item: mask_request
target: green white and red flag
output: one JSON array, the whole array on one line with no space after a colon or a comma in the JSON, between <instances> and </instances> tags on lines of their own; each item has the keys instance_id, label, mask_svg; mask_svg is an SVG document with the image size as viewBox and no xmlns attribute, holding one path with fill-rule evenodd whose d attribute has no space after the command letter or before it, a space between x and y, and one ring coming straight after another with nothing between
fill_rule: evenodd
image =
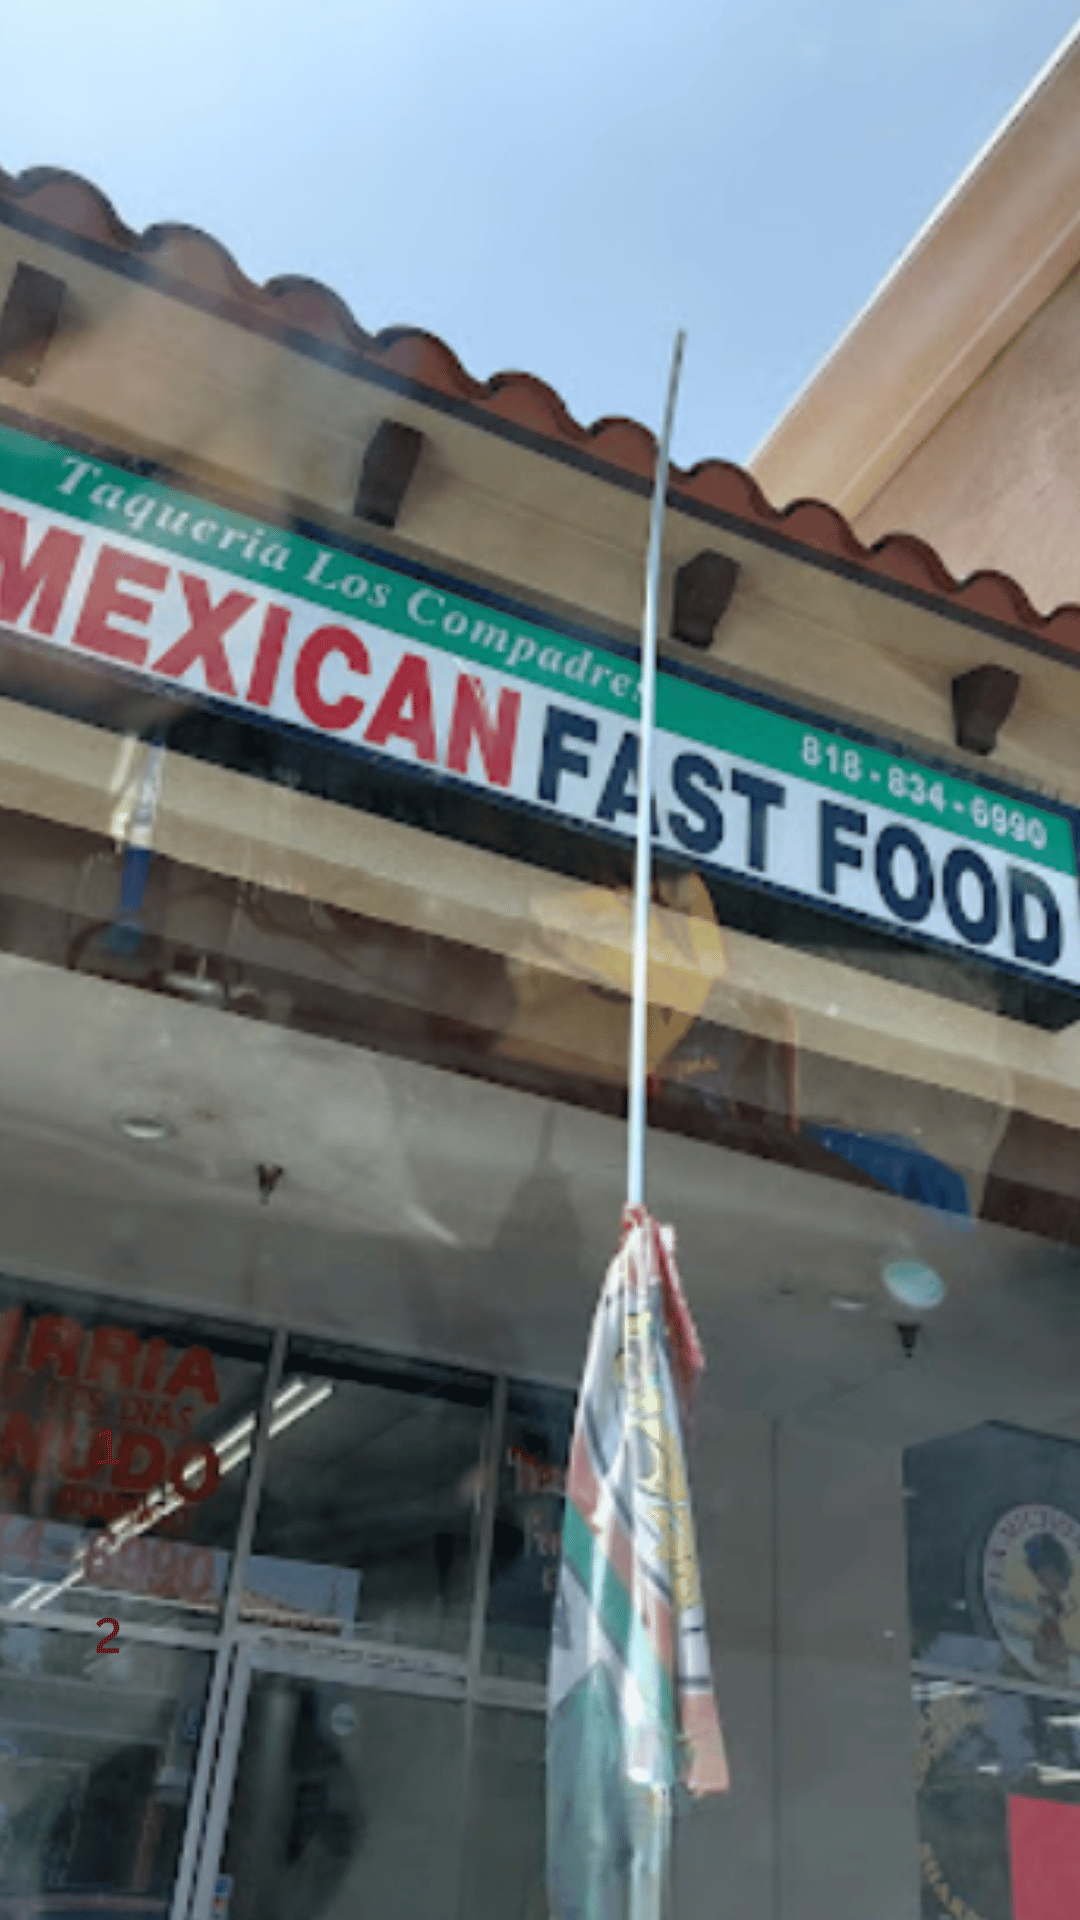
<instances>
[{"instance_id":1,"label":"green white and red flag","mask_svg":"<svg viewBox=\"0 0 1080 1920\"><path fill-rule=\"evenodd\" d=\"M637 1205L625 1210L621 1246L608 1271L592 1327L567 1474L562 1554L549 1671L548 1768L548 1882L552 1920L660 1920L666 1904L672 1799L680 1783L694 1795L725 1790L728 1772L713 1690L682 1430L703 1357L675 1266L673 1234Z\"/></svg>"}]
</instances>

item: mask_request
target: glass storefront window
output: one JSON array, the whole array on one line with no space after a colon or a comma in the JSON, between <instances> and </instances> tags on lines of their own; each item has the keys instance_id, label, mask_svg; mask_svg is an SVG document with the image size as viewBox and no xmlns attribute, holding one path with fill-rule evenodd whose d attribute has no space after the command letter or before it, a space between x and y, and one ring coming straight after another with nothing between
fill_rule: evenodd
<instances>
[{"instance_id":1,"label":"glass storefront window","mask_svg":"<svg viewBox=\"0 0 1080 1920\"><path fill-rule=\"evenodd\" d=\"M544 1696L576 1384L623 1201L644 441L619 426L545 453L550 411L534 390L425 398L434 349L406 335L361 348L335 314L297 350L318 295L287 281L261 295L257 338L244 335L242 290L211 261L191 304L155 276L198 255L197 237L159 234L121 281L99 227L90 259L43 231L79 195L53 182L42 222L0 223L0 304L26 245L55 269L69 316L40 384L4 389L0 465L0 1920L144 1911L176 1920L331 1920L367 1909L450 1920L543 1920ZM1080 1850L1080 1424L1076 1391L1080 1206L1075 674L1047 631L1020 661L1021 691L989 754L957 746L949 688L1008 657L1007 606L955 622L930 587L862 568L857 551L711 505L712 472L691 515L674 482L663 609L729 562L735 586L716 647L664 638L647 1049L649 1204L677 1229L680 1267L707 1360L687 1441L705 1609L733 1789L678 1820L677 1920L916 1920L1041 1920L1038 1853ZM398 528L354 510L370 443L404 444L419 477ZM638 448L624 489L602 448Z\"/></svg>"},{"instance_id":2,"label":"glass storefront window","mask_svg":"<svg viewBox=\"0 0 1080 1920\"><path fill-rule=\"evenodd\" d=\"M958 1897L986 1920L1009 1920L1013 1912L1073 1911L1080 1885L1080 1445L1068 1436L987 1422L908 1449L904 1464L917 1746L916 1769L924 1916L932 1920Z\"/></svg>"},{"instance_id":3,"label":"glass storefront window","mask_svg":"<svg viewBox=\"0 0 1080 1920\"><path fill-rule=\"evenodd\" d=\"M475 1584L484 1453L490 1427L491 1381L460 1371L416 1364L353 1360L329 1349L294 1343L278 1396L252 1553L245 1566L240 1607L242 1620L332 1633L357 1632L461 1654L468 1644Z\"/></svg>"},{"instance_id":4,"label":"glass storefront window","mask_svg":"<svg viewBox=\"0 0 1080 1920\"><path fill-rule=\"evenodd\" d=\"M1076 1699L930 1680L915 1683L918 1742L916 1765L923 1891L922 1910L926 1920L936 1920L942 1908L953 1914L957 1897L984 1920L1008 1920L1016 1910L1051 1914L1074 1911L1080 1872L1080 1715Z\"/></svg>"},{"instance_id":5,"label":"glass storefront window","mask_svg":"<svg viewBox=\"0 0 1080 1920\"><path fill-rule=\"evenodd\" d=\"M1071 1439L993 1422L908 1449L904 1466L914 1658L926 1667L975 1676L991 1674L1080 1688L1080 1606L1072 1586L1080 1563L1080 1514L1080 1445Z\"/></svg>"},{"instance_id":6,"label":"glass storefront window","mask_svg":"<svg viewBox=\"0 0 1080 1920\"><path fill-rule=\"evenodd\" d=\"M542 1713L526 1714L506 1708L486 1707L477 1712L473 1738L472 1767L465 1831L460 1920L544 1920L547 1913L544 1849L546 1724Z\"/></svg>"},{"instance_id":7,"label":"glass storefront window","mask_svg":"<svg viewBox=\"0 0 1080 1920\"><path fill-rule=\"evenodd\" d=\"M546 1677L548 1649L561 1544L563 1489L573 1416L573 1396L565 1392L513 1382L509 1385L498 1473L484 1651L484 1672L542 1684Z\"/></svg>"},{"instance_id":8,"label":"glass storefront window","mask_svg":"<svg viewBox=\"0 0 1080 1920\"><path fill-rule=\"evenodd\" d=\"M93 1637L6 1620L0 1626L0 1914L57 1916L69 1920L94 1910L163 1917L168 1911L202 1726L210 1667L209 1655L175 1647L140 1644L121 1634L116 1654L97 1655Z\"/></svg>"},{"instance_id":9,"label":"glass storefront window","mask_svg":"<svg viewBox=\"0 0 1080 1920\"><path fill-rule=\"evenodd\" d=\"M105 1611L124 1621L212 1630L220 1615L227 1583L265 1372L266 1343L248 1334L102 1306L74 1295L47 1294L0 1280L0 1602L29 1619L45 1611L95 1617Z\"/></svg>"},{"instance_id":10,"label":"glass storefront window","mask_svg":"<svg viewBox=\"0 0 1080 1920\"><path fill-rule=\"evenodd\" d=\"M455 1920L463 1758L463 1709L459 1701L346 1686L331 1679L260 1673L253 1677L222 1864L231 1897L230 1920L346 1920L358 1913L407 1913L419 1920Z\"/></svg>"}]
</instances>

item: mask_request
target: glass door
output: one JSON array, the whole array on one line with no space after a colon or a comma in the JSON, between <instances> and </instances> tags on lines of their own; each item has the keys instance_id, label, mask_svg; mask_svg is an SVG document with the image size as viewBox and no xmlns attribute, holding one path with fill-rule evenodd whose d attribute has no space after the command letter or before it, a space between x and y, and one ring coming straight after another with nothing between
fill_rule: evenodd
<instances>
[{"instance_id":1,"label":"glass door","mask_svg":"<svg viewBox=\"0 0 1080 1920\"><path fill-rule=\"evenodd\" d=\"M357 1912L407 1913L416 1920L453 1920L459 1898L466 1736L465 1681L438 1661L394 1648L300 1650L248 1644L238 1654L194 1913L211 1920L350 1920Z\"/></svg>"}]
</instances>

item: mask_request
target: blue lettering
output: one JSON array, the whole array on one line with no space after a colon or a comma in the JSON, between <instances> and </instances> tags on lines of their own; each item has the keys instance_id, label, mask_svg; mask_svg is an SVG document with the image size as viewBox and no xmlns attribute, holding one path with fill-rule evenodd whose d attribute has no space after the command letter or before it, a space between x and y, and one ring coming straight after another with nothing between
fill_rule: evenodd
<instances>
[{"instance_id":1,"label":"blue lettering","mask_svg":"<svg viewBox=\"0 0 1080 1920\"><path fill-rule=\"evenodd\" d=\"M590 770L588 756L567 749L566 741L573 738L594 746L598 737L598 724L589 717L552 706L548 708L542 747L538 794L539 800L558 805L561 778L564 772L586 777Z\"/></svg>"},{"instance_id":2,"label":"blue lettering","mask_svg":"<svg viewBox=\"0 0 1080 1920\"><path fill-rule=\"evenodd\" d=\"M610 823L614 822L619 814L627 813L636 821L638 806L638 793L637 780L639 743L637 734L626 732L622 738L596 810L596 819ZM651 831L654 836L659 835L659 821L654 797L652 805Z\"/></svg>"},{"instance_id":3,"label":"blue lettering","mask_svg":"<svg viewBox=\"0 0 1080 1920\"><path fill-rule=\"evenodd\" d=\"M783 808L786 803L785 789L776 782L766 780L737 769L732 775L731 784L733 792L747 799L749 806L747 845L747 863L752 872L765 872L767 867L767 834L768 810L772 807Z\"/></svg>"},{"instance_id":4,"label":"blue lettering","mask_svg":"<svg viewBox=\"0 0 1080 1920\"><path fill-rule=\"evenodd\" d=\"M843 843L838 836L843 833L865 837L868 821L864 811L846 807L827 800L822 800L820 816L820 842L819 883L821 892L836 897L838 868L845 865L859 870L863 864L863 849Z\"/></svg>"},{"instance_id":5,"label":"blue lettering","mask_svg":"<svg viewBox=\"0 0 1080 1920\"><path fill-rule=\"evenodd\" d=\"M612 823L621 812L637 818L637 788L638 742L636 734L624 733L603 790L596 812L597 819Z\"/></svg>"},{"instance_id":6,"label":"blue lettering","mask_svg":"<svg viewBox=\"0 0 1080 1920\"><path fill-rule=\"evenodd\" d=\"M668 823L671 834L685 850L704 856L712 853L722 840L724 823L720 809L702 788L720 790L723 784L721 774L713 762L701 754L683 753L677 756L672 767L672 784L675 795L701 823L697 828L691 825L686 814L676 811L669 812Z\"/></svg>"},{"instance_id":7,"label":"blue lettering","mask_svg":"<svg viewBox=\"0 0 1080 1920\"><path fill-rule=\"evenodd\" d=\"M1012 867L1009 871L1009 900L1014 954L1018 960L1049 967L1056 964L1062 949L1062 923L1057 901L1048 885L1037 875ZM1044 916L1042 933L1033 933L1028 922L1027 905L1028 900L1035 901Z\"/></svg>"},{"instance_id":8,"label":"blue lettering","mask_svg":"<svg viewBox=\"0 0 1080 1920\"><path fill-rule=\"evenodd\" d=\"M915 923L924 919L932 906L934 894L934 876L929 856L924 845L912 829L901 825L891 825L882 831L875 849L875 869L878 886L885 903L896 916L908 923ZM908 852L914 865L915 883L913 891L908 894L902 893L896 883L894 867L895 856L902 849Z\"/></svg>"},{"instance_id":9,"label":"blue lettering","mask_svg":"<svg viewBox=\"0 0 1080 1920\"><path fill-rule=\"evenodd\" d=\"M986 945L993 941L998 931L1000 912L998 893L993 874L987 863L978 853L968 848L956 848L948 855L943 872L943 892L946 909L953 925L962 938L975 945ZM977 920L968 915L961 897L961 883L966 872L973 875L982 891L982 912Z\"/></svg>"}]
</instances>

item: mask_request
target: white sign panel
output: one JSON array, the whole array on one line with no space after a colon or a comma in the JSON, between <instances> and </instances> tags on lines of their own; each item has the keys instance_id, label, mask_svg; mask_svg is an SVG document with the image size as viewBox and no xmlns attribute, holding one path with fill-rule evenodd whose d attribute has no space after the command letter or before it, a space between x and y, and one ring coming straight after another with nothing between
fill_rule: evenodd
<instances>
[{"instance_id":1,"label":"white sign panel","mask_svg":"<svg viewBox=\"0 0 1080 1920\"><path fill-rule=\"evenodd\" d=\"M630 838L636 810L638 675L634 657L459 588L296 530L282 531L15 428L0 426L0 626L23 639L261 720L324 738L374 760L448 781L583 827ZM759 697L665 670L660 676L654 821L657 846L706 870L1061 985L1080 988L1080 923L1072 814L920 762Z\"/></svg>"}]
</instances>

